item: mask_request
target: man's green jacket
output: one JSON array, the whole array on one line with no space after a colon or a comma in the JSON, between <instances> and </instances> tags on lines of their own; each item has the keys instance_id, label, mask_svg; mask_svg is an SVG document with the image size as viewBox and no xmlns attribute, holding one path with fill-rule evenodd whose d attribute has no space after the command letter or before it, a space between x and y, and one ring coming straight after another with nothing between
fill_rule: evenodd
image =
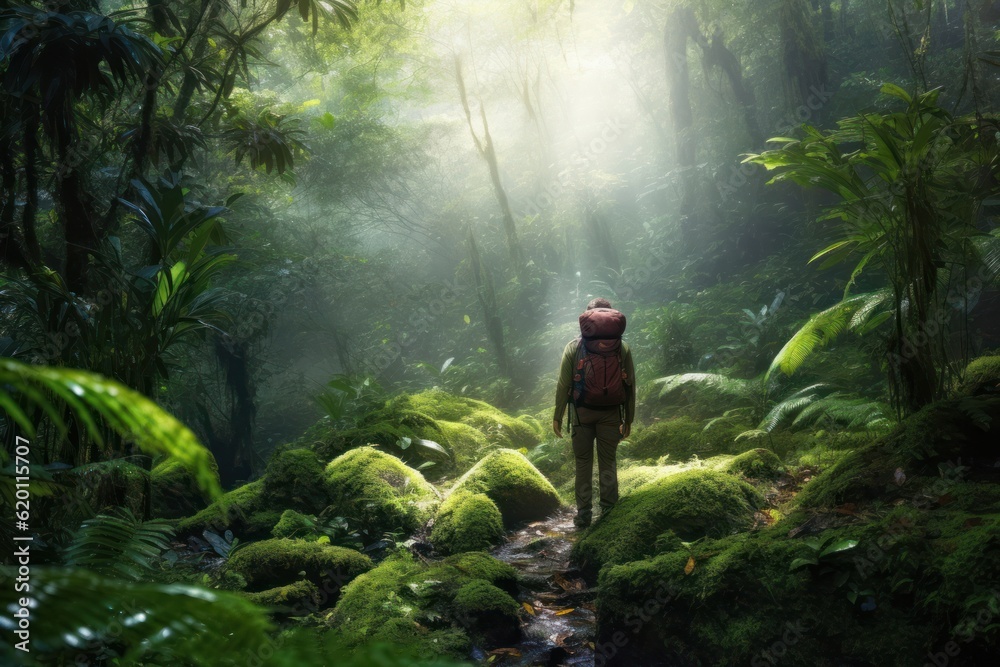
<instances>
[{"instance_id":1,"label":"man's green jacket","mask_svg":"<svg viewBox=\"0 0 1000 667\"><path fill-rule=\"evenodd\" d=\"M572 389L576 360L580 339L574 339L567 344L563 353L556 392L555 403L554 421L561 422L567 405L570 401L570 393ZM623 367L627 375L626 388L627 400L625 406L625 423L631 425L635 411L635 373L631 350L623 340L621 344L622 361Z\"/></svg>"}]
</instances>

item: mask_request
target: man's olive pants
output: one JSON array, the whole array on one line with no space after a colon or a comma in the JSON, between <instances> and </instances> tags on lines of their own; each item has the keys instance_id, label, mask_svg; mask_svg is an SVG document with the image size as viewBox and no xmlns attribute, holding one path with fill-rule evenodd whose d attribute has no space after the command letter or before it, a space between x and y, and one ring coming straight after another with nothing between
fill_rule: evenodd
<instances>
[{"instance_id":1,"label":"man's olive pants","mask_svg":"<svg viewBox=\"0 0 1000 667\"><path fill-rule=\"evenodd\" d=\"M595 439L598 460L600 495L600 507L607 509L618 502L618 488L616 452L621 436L619 429L621 422L619 407L604 409L591 409L579 407L574 410L575 414L572 427L572 444L575 457L575 491L578 520L590 521L592 514L592 486L594 447Z\"/></svg>"}]
</instances>

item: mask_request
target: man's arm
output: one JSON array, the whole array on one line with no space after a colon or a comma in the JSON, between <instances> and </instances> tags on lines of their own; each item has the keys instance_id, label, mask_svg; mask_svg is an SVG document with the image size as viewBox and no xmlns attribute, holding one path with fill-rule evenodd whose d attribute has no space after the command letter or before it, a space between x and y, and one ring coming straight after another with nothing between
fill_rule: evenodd
<instances>
[{"instance_id":1,"label":"man's arm","mask_svg":"<svg viewBox=\"0 0 1000 667\"><path fill-rule=\"evenodd\" d=\"M561 437L561 424L569 399L569 395L573 381L573 367L577 349L576 341L570 341L564 350L561 362L555 397L555 409L553 419L553 429L557 436Z\"/></svg>"}]
</instances>

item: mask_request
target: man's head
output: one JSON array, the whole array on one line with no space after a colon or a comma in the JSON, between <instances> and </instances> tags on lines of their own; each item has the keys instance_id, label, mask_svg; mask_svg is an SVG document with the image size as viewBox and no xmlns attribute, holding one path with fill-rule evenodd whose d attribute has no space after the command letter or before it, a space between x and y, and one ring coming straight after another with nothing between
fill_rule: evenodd
<instances>
[{"instance_id":1,"label":"man's head","mask_svg":"<svg viewBox=\"0 0 1000 667\"><path fill-rule=\"evenodd\" d=\"M594 299L589 302L586 309L590 310L598 308L612 308L610 301L604 298L600 297Z\"/></svg>"}]
</instances>

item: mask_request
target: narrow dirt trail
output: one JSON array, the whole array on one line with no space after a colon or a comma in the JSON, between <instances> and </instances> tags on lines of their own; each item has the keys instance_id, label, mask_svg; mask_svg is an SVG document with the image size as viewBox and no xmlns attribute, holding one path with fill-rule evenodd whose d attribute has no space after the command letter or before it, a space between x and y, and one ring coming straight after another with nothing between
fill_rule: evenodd
<instances>
[{"instance_id":1,"label":"narrow dirt trail","mask_svg":"<svg viewBox=\"0 0 1000 667\"><path fill-rule=\"evenodd\" d=\"M497 656L493 664L516 667L541 666L592 666L594 662L593 645L596 621L593 603L595 592L589 589L579 574L569 566L569 557L575 536L572 510L564 508L543 521L532 523L509 535L507 543L491 552L495 557L514 566L522 576L518 600L524 608L527 621L523 628L524 640L517 646L490 652Z\"/></svg>"}]
</instances>

